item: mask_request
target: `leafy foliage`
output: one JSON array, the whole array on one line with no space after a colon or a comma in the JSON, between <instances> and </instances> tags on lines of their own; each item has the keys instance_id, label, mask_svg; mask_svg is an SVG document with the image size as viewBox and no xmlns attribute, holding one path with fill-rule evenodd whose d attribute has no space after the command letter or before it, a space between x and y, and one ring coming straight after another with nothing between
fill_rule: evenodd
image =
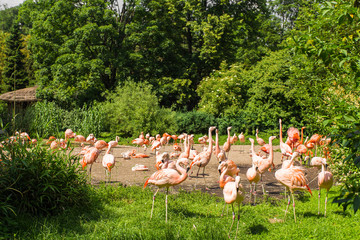
<instances>
[{"instance_id":1,"label":"leafy foliage","mask_svg":"<svg viewBox=\"0 0 360 240\"><path fill-rule=\"evenodd\" d=\"M22 214L27 213L35 215L50 214L58 213L69 207L79 206L86 202L88 189L85 176L80 170L78 162L79 158L71 153L67 154L63 152L54 153L41 146L31 146L27 144L15 144L4 144L0 152L0 173L1 177L0 184L0 219L8 220L14 218L14 214ZM4 222L0 222L7 224L12 222Z\"/></svg>"},{"instance_id":2,"label":"leafy foliage","mask_svg":"<svg viewBox=\"0 0 360 240\"><path fill-rule=\"evenodd\" d=\"M209 126L215 126L216 124L216 120L214 116L210 114L203 112L195 111L191 111L193 112L187 112L183 113L179 112L176 115L176 122L178 126L178 132L191 133L196 133L207 134Z\"/></svg>"},{"instance_id":3,"label":"leafy foliage","mask_svg":"<svg viewBox=\"0 0 360 240\"><path fill-rule=\"evenodd\" d=\"M152 91L151 85L144 83L127 82L124 86L119 86L114 92L107 95L107 100L103 106L106 116L108 127L110 131L120 136L137 136L141 132L148 132L152 134L167 132L177 132L177 127L174 118L174 113L169 109L161 108L159 105L158 100Z\"/></svg>"}]
</instances>

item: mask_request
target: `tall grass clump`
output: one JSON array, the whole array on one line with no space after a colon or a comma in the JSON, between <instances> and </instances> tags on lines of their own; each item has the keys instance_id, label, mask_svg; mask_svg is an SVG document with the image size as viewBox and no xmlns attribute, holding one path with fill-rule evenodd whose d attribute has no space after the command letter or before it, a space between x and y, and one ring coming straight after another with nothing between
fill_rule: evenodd
<instances>
[{"instance_id":1,"label":"tall grass clump","mask_svg":"<svg viewBox=\"0 0 360 240\"><path fill-rule=\"evenodd\" d=\"M177 127L174 114L170 109L162 108L159 105L159 101L158 99L152 90L151 85L144 83L127 82L124 86L120 86L113 92L108 94L107 101L102 105L106 112L107 127L110 131L120 136L137 136L141 131L152 134L167 132L177 132Z\"/></svg>"},{"instance_id":2,"label":"tall grass clump","mask_svg":"<svg viewBox=\"0 0 360 240\"><path fill-rule=\"evenodd\" d=\"M58 213L71 206L80 206L86 201L89 190L86 182L86 178L79 168L78 157L71 154L59 151L53 152L40 146L32 146L25 144L11 143L13 144L5 144L0 150L0 219L3 219L0 225L6 226L18 214L45 215Z\"/></svg>"}]
</instances>

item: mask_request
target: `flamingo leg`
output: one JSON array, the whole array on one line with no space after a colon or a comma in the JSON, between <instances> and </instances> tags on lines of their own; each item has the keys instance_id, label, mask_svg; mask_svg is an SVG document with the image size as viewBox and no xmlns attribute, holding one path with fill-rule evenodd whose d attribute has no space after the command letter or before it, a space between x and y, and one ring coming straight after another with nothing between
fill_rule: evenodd
<instances>
[{"instance_id":1,"label":"flamingo leg","mask_svg":"<svg viewBox=\"0 0 360 240\"><path fill-rule=\"evenodd\" d=\"M252 183L250 183L250 200L249 201L251 206L252 194Z\"/></svg>"},{"instance_id":2,"label":"flamingo leg","mask_svg":"<svg viewBox=\"0 0 360 240\"><path fill-rule=\"evenodd\" d=\"M328 191L329 191L328 189L326 193L325 204L325 208L324 217L326 217L326 209L328 197Z\"/></svg>"},{"instance_id":3,"label":"flamingo leg","mask_svg":"<svg viewBox=\"0 0 360 240\"><path fill-rule=\"evenodd\" d=\"M224 200L224 206L222 211L221 218L224 214L224 211L226 206L226 202Z\"/></svg>"},{"instance_id":4,"label":"flamingo leg","mask_svg":"<svg viewBox=\"0 0 360 240\"><path fill-rule=\"evenodd\" d=\"M197 173L196 177L197 175L197 178L200 170L201 165L199 165Z\"/></svg>"},{"instance_id":5,"label":"flamingo leg","mask_svg":"<svg viewBox=\"0 0 360 240\"><path fill-rule=\"evenodd\" d=\"M167 224L168 214L168 199L167 201L168 196L168 192L169 188L167 188L166 193L166 197L165 201L166 205L166 222Z\"/></svg>"},{"instance_id":6,"label":"flamingo leg","mask_svg":"<svg viewBox=\"0 0 360 240\"><path fill-rule=\"evenodd\" d=\"M238 219L236 233L235 240L237 237L239 224L240 216L240 200L238 203Z\"/></svg>"},{"instance_id":7,"label":"flamingo leg","mask_svg":"<svg viewBox=\"0 0 360 240\"><path fill-rule=\"evenodd\" d=\"M290 191L292 196L293 201L293 205L294 219L296 223L296 218L295 205L294 196L292 191Z\"/></svg>"},{"instance_id":8,"label":"flamingo leg","mask_svg":"<svg viewBox=\"0 0 360 240\"><path fill-rule=\"evenodd\" d=\"M318 199L318 216L320 213L320 204L321 192L321 188L319 188Z\"/></svg>"},{"instance_id":9,"label":"flamingo leg","mask_svg":"<svg viewBox=\"0 0 360 240\"><path fill-rule=\"evenodd\" d=\"M91 182L91 172L93 163L92 165L91 163L90 170L90 174L89 172L90 180L90 184Z\"/></svg>"},{"instance_id":10,"label":"flamingo leg","mask_svg":"<svg viewBox=\"0 0 360 240\"><path fill-rule=\"evenodd\" d=\"M285 186L285 188L285 192L284 190L285 197L284 197L286 200L287 190Z\"/></svg>"},{"instance_id":11,"label":"flamingo leg","mask_svg":"<svg viewBox=\"0 0 360 240\"><path fill-rule=\"evenodd\" d=\"M253 190L254 196L254 205L256 205L256 195L257 197L256 188L256 182L254 185L254 192Z\"/></svg>"},{"instance_id":12,"label":"flamingo leg","mask_svg":"<svg viewBox=\"0 0 360 240\"><path fill-rule=\"evenodd\" d=\"M288 201L287 206L285 211L284 222L286 220L286 216L288 209L289 206L291 201L290 199L290 195L288 195Z\"/></svg>"},{"instance_id":13,"label":"flamingo leg","mask_svg":"<svg viewBox=\"0 0 360 240\"><path fill-rule=\"evenodd\" d=\"M159 189L159 187L153 196L153 201L152 206L150 219L152 219L153 211L154 207L154 203L157 192L158 194Z\"/></svg>"},{"instance_id":14,"label":"flamingo leg","mask_svg":"<svg viewBox=\"0 0 360 240\"><path fill-rule=\"evenodd\" d=\"M230 234L235 218L235 214L233 204L232 205L232 216L233 214L232 219L232 223L229 230L228 236L230 239Z\"/></svg>"}]
</instances>

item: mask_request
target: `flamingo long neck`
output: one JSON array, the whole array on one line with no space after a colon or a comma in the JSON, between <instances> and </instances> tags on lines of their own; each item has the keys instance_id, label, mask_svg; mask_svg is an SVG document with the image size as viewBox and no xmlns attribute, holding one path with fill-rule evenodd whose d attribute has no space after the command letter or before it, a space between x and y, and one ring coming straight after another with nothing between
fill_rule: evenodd
<instances>
[{"instance_id":1,"label":"flamingo long neck","mask_svg":"<svg viewBox=\"0 0 360 240\"><path fill-rule=\"evenodd\" d=\"M228 134L227 143L230 144L230 138L231 138L230 134L230 130L228 127L227 132Z\"/></svg>"},{"instance_id":2,"label":"flamingo long neck","mask_svg":"<svg viewBox=\"0 0 360 240\"><path fill-rule=\"evenodd\" d=\"M188 138L188 135L186 135L185 139L187 143L185 149L186 149L186 153L188 157L189 156L191 147L190 146L190 142Z\"/></svg>"},{"instance_id":3,"label":"flamingo long neck","mask_svg":"<svg viewBox=\"0 0 360 240\"><path fill-rule=\"evenodd\" d=\"M177 161L176 164L176 168L177 170L180 174L178 179L177 180L178 183L180 183L187 179L188 175L186 169L184 169L184 168L180 166L180 162L182 161Z\"/></svg>"},{"instance_id":4,"label":"flamingo long neck","mask_svg":"<svg viewBox=\"0 0 360 240\"><path fill-rule=\"evenodd\" d=\"M112 146L110 145L109 145L107 150L106 153L106 154L110 154L110 151Z\"/></svg>"},{"instance_id":5,"label":"flamingo long neck","mask_svg":"<svg viewBox=\"0 0 360 240\"><path fill-rule=\"evenodd\" d=\"M282 132L282 121L281 120L279 121L280 127L280 143L283 143Z\"/></svg>"},{"instance_id":6,"label":"flamingo long neck","mask_svg":"<svg viewBox=\"0 0 360 240\"><path fill-rule=\"evenodd\" d=\"M225 176L228 170L228 166L227 165L222 173L221 172L220 178L220 182L224 182L225 180Z\"/></svg>"},{"instance_id":7,"label":"flamingo long neck","mask_svg":"<svg viewBox=\"0 0 360 240\"><path fill-rule=\"evenodd\" d=\"M320 172L325 172L325 166L326 165L322 164L322 171Z\"/></svg>"},{"instance_id":8,"label":"flamingo long neck","mask_svg":"<svg viewBox=\"0 0 360 240\"><path fill-rule=\"evenodd\" d=\"M215 152L217 156L220 152L219 141L218 133L218 129L216 129L216 133L215 148L216 146Z\"/></svg>"},{"instance_id":9,"label":"flamingo long neck","mask_svg":"<svg viewBox=\"0 0 360 240\"><path fill-rule=\"evenodd\" d=\"M254 147L254 141L251 141L251 152L253 157L256 155Z\"/></svg>"},{"instance_id":10,"label":"flamingo long neck","mask_svg":"<svg viewBox=\"0 0 360 240\"><path fill-rule=\"evenodd\" d=\"M212 152L212 143L213 139L212 138L212 132L210 127L209 130L209 136L208 134L209 138L209 148L207 150L211 155Z\"/></svg>"},{"instance_id":11,"label":"flamingo long neck","mask_svg":"<svg viewBox=\"0 0 360 240\"><path fill-rule=\"evenodd\" d=\"M273 154L274 156L273 152L272 137L269 138L270 153L268 159L271 163L272 165L273 161Z\"/></svg>"},{"instance_id":12,"label":"flamingo long neck","mask_svg":"<svg viewBox=\"0 0 360 240\"><path fill-rule=\"evenodd\" d=\"M301 144L303 144L303 129L305 128L301 128Z\"/></svg>"}]
</instances>

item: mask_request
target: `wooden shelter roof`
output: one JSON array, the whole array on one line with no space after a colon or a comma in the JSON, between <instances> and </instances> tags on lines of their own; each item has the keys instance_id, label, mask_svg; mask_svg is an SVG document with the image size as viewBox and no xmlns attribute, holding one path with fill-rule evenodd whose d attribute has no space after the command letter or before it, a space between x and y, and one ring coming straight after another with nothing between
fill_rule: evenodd
<instances>
[{"instance_id":1,"label":"wooden shelter roof","mask_svg":"<svg viewBox=\"0 0 360 240\"><path fill-rule=\"evenodd\" d=\"M34 102L38 100L36 97L36 90L38 86L33 86L35 87L32 87L21 89L14 91L8 92L1 95L0 96L0 100L6 101L9 102Z\"/></svg>"}]
</instances>

